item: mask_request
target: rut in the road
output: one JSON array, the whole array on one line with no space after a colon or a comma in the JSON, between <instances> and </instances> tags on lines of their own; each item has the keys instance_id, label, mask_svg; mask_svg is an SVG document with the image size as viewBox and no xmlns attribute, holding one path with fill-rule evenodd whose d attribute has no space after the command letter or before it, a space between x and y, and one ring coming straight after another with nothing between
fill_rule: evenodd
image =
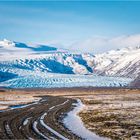
<instances>
[{"instance_id":1,"label":"rut in the road","mask_svg":"<svg viewBox=\"0 0 140 140\"><path fill-rule=\"evenodd\" d=\"M63 115L67 112L71 110L72 104L76 100L63 98L62 97L58 97L46 96L47 97L42 97L42 99L37 103L39 104L33 104L24 108L10 110L2 112L0 112L0 139L59 139L63 140L72 139L81 139L73 134L63 126L61 119L62 119L62 113Z\"/></svg>"}]
</instances>

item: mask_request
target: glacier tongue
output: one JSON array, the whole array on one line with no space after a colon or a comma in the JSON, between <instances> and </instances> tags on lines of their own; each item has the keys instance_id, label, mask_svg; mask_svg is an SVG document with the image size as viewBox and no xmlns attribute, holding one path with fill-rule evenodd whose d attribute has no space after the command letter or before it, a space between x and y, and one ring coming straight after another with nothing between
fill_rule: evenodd
<instances>
[{"instance_id":1,"label":"glacier tongue","mask_svg":"<svg viewBox=\"0 0 140 140\"><path fill-rule=\"evenodd\" d=\"M20 76L16 78L11 79L1 83L1 85L6 86L12 88L32 88L37 87L48 88L52 88L59 87L57 88L66 87L90 87L88 86L95 87L114 87L127 86L128 83L130 83L131 79L127 78L109 77L104 76L88 75L83 75L65 74L53 74L37 73L33 73L33 74L25 76L24 77Z\"/></svg>"}]
</instances>

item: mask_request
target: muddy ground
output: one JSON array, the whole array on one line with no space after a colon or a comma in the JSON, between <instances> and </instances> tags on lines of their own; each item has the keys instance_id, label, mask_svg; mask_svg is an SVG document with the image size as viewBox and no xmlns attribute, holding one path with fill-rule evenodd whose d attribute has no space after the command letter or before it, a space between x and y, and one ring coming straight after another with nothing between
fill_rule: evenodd
<instances>
[{"instance_id":1,"label":"muddy ground","mask_svg":"<svg viewBox=\"0 0 140 140\"><path fill-rule=\"evenodd\" d=\"M83 102L86 106L86 108L79 114L88 129L92 131L101 136L107 137L116 140L140 140L140 91L138 90L123 90L121 91L103 91L99 93L97 93L93 95L89 95L85 97L81 97L81 98Z\"/></svg>"},{"instance_id":2,"label":"muddy ground","mask_svg":"<svg viewBox=\"0 0 140 140\"><path fill-rule=\"evenodd\" d=\"M58 139L62 139L58 134L53 133L48 129L41 125L41 118L46 112L47 114L44 118L44 122L50 127L64 137L70 139L80 139L79 137L73 134L69 130L65 128L61 121L63 116L65 116L65 113L71 110L73 106L72 105L79 97L86 106L83 111L79 114L85 125L88 129L94 132L99 135L116 140L120 139L127 140L136 139L140 140L140 90L136 89L100 88L65 88L63 89L39 89L5 90L0 90L0 103L1 109L9 109L9 106L17 104L30 104L30 105L24 108L9 110L0 113L0 139L52 139L54 138ZM31 103L38 102L36 105Z\"/></svg>"}]
</instances>

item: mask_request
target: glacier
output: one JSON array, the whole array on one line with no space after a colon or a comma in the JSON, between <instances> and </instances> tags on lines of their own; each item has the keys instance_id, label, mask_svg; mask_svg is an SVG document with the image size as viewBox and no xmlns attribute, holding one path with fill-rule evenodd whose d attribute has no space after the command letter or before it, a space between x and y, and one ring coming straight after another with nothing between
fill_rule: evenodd
<instances>
[{"instance_id":1,"label":"glacier","mask_svg":"<svg viewBox=\"0 0 140 140\"><path fill-rule=\"evenodd\" d=\"M3 82L2 81L0 85L5 87L16 88L33 88L37 87L44 88L53 88L70 87L108 87L114 87L127 86L127 85L131 80L130 78L112 77L103 76L89 75L83 75L65 74L49 74L35 73L31 74L31 72L29 75L25 76L21 76Z\"/></svg>"},{"instance_id":2,"label":"glacier","mask_svg":"<svg viewBox=\"0 0 140 140\"><path fill-rule=\"evenodd\" d=\"M132 78L116 76L117 75L110 75L110 76L99 74L100 71L105 69L105 65L109 66L111 60L111 63L113 58L108 57L105 55L95 55L87 53L76 53L66 50L56 48L45 45L38 45L28 44L10 41L5 39L6 40L0 41L0 86L12 88L31 88L38 87L42 88L67 87L90 87L88 86L95 87L114 87L127 86L132 80ZM122 54L116 56L122 56ZM113 60L117 60L116 58ZM108 55L111 56L113 55ZM137 52L138 55L138 51Z\"/></svg>"}]
</instances>

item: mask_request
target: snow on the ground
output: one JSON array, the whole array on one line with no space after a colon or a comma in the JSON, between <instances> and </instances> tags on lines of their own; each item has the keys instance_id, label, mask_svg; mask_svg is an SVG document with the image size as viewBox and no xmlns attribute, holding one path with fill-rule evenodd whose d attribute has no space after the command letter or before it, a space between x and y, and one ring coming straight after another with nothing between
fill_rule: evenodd
<instances>
[{"instance_id":1,"label":"snow on the ground","mask_svg":"<svg viewBox=\"0 0 140 140\"><path fill-rule=\"evenodd\" d=\"M85 106L82 103L78 98L76 105L75 103L74 105L76 106L73 110L69 112L65 118L63 120L64 125L75 134L84 139L91 140L95 140L93 139L100 140L105 140L105 138L98 136L92 132L90 131L86 128L85 127L82 121L78 115L77 114L81 111L82 111Z\"/></svg>"},{"instance_id":2,"label":"snow on the ground","mask_svg":"<svg viewBox=\"0 0 140 140\"><path fill-rule=\"evenodd\" d=\"M32 95L28 94L24 94L24 93L22 94L20 90L18 93L17 91L16 94L9 94L10 92L9 93L5 93L5 92L0 94L0 100L1 98L0 105L0 110L5 109L9 107L10 109L21 108L29 106L29 105L38 103L41 98L40 97L36 97ZM20 92L20 96L19 93L19 92Z\"/></svg>"}]
</instances>

